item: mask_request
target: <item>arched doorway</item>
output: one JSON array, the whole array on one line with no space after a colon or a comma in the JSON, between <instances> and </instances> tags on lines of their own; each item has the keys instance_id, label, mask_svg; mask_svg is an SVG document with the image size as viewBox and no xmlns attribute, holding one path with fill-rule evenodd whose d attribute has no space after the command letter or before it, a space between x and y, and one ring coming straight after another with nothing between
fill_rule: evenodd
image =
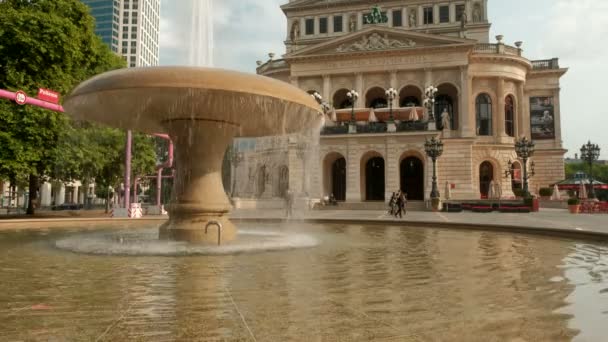
<instances>
[{"instance_id":1,"label":"arched doorway","mask_svg":"<svg viewBox=\"0 0 608 342\"><path fill-rule=\"evenodd\" d=\"M407 194L409 200L424 200L424 168L422 160L414 156L408 157L402 160L400 164L400 187L401 191Z\"/></svg>"},{"instance_id":2,"label":"arched doorway","mask_svg":"<svg viewBox=\"0 0 608 342\"><path fill-rule=\"evenodd\" d=\"M490 188L490 184L493 180L494 176L494 167L490 162L486 161L480 165L479 173L480 181L480 193L482 198L488 198Z\"/></svg>"},{"instance_id":3,"label":"arched doorway","mask_svg":"<svg viewBox=\"0 0 608 342\"><path fill-rule=\"evenodd\" d=\"M337 201L345 201L346 197L346 162L345 158L339 158L332 163L331 170L331 189L332 193Z\"/></svg>"},{"instance_id":4,"label":"arched doorway","mask_svg":"<svg viewBox=\"0 0 608 342\"><path fill-rule=\"evenodd\" d=\"M373 157L368 160L365 165L365 192L367 201L385 201L385 165L383 157Z\"/></svg>"},{"instance_id":5,"label":"arched doorway","mask_svg":"<svg viewBox=\"0 0 608 342\"><path fill-rule=\"evenodd\" d=\"M285 197L289 188L289 170L287 166L281 166L279 169L279 179L277 195L279 197Z\"/></svg>"},{"instance_id":6,"label":"arched doorway","mask_svg":"<svg viewBox=\"0 0 608 342\"><path fill-rule=\"evenodd\" d=\"M384 89L379 87L376 87L369 89L366 95L366 108L384 108L388 107L387 101Z\"/></svg>"}]
</instances>

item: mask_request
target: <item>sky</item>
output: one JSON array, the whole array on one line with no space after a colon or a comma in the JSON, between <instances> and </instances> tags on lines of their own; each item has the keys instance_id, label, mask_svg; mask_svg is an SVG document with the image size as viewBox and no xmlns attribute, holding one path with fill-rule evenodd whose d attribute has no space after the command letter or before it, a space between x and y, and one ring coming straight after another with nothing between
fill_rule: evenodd
<instances>
[{"instance_id":1,"label":"sky","mask_svg":"<svg viewBox=\"0 0 608 342\"><path fill-rule=\"evenodd\" d=\"M566 156L573 157L588 140L601 145L603 159L608 159L608 105L602 102L604 81L608 79L608 46L606 42L608 35L608 0L489 0L489 19L492 25L490 38L502 33L505 43L512 45L517 40L523 41L524 56L531 60L559 57L560 66L570 68L561 81L561 92L562 136L565 148L569 150ZM286 20L279 6L288 0L213 0L214 43L214 66L254 73L257 60L267 60L268 52L274 52L279 56L285 52L283 41L286 35ZM184 38L190 30L189 23L189 8L191 0L162 0L161 17L160 57L162 65L177 65L187 63L189 41Z\"/></svg>"}]
</instances>

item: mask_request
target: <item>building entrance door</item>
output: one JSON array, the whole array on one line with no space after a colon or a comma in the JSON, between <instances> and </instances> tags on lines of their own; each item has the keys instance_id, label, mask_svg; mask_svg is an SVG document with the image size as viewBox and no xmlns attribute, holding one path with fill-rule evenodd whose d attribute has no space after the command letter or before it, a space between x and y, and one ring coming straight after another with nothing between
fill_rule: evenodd
<instances>
[{"instance_id":1,"label":"building entrance door","mask_svg":"<svg viewBox=\"0 0 608 342\"><path fill-rule=\"evenodd\" d=\"M366 169L366 201L385 201L385 165L383 157L376 157L367 161L365 171Z\"/></svg>"},{"instance_id":2,"label":"building entrance door","mask_svg":"<svg viewBox=\"0 0 608 342\"><path fill-rule=\"evenodd\" d=\"M493 169L493 165L489 162L485 161L480 166L479 174L480 176L480 191L482 199L488 198L490 187L490 183L492 182L494 173Z\"/></svg>"},{"instance_id":3,"label":"building entrance door","mask_svg":"<svg viewBox=\"0 0 608 342\"><path fill-rule=\"evenodd\" d=\"M401 191L407 194L409 200L415 200L419 201L424 200L424 170L423 163L419 158L413 157L409 157L401 161L400 168L400 176Z\"/></svg>"},{"instance_id":4,"label":"building entrance door","mask_svg":"<svg viewBox=\"0 0 608 342\"><path fill-rule=\"evenodd\" d=\"M346 197L346 162L345 158L338 158L332 165L332 192L334 196L337 201L345 201Z\"/></svg>"}]
</instances>

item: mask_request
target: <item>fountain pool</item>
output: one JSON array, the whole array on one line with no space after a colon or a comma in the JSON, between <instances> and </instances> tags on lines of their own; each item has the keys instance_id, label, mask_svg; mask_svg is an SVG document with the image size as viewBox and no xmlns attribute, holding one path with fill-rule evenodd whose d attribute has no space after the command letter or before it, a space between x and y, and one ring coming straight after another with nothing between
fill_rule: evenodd
<instances>
[{"instance_id":1,"label":"fountain pool","mask_svg":"<svg viewBox=\"0 0 608 342\"><path fill-rule=\"evenodd\" d=\"M508 233L344 224L271 223L265 224L241 222L239 228L243 235L274 237L289 236L308 236L310 245L287 246L279 252L263 251L218 256L192 251L175 256L164 254L141 256L115 251L113 256L75 253L58 243L83 239L90 241L108 241L109 247L156 239L157 225L144 224L139 228L109 229L99 226L94 230L0 232L0 316L2 340L115 341L369 341L604 341L608 310L608 248L606 244ZM123 237L123 242L112 240L108 236Z\"/></svg>"}]
</instances>

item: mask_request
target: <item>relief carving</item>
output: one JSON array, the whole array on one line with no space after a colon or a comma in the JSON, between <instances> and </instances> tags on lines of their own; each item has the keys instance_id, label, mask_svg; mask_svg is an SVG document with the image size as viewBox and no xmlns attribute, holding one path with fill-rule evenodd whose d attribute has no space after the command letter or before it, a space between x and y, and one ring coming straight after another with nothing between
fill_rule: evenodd
<instances>
[{"instance_id":1,"label":"relief carving","mask_svg":"<svg viewBox=\"0 0 608 342\"><path fill-rule=\"evenodd\" d=\"M406 40L390 39L386 33L383 37L377 33L370 34L372 35L362 37L361 40L353 43L347 43L343 44L336 49L337 52L367 51L393 49L404 48L408 48L415 47L416 43L409 39Z\"/></svg>"}]
</instances>

